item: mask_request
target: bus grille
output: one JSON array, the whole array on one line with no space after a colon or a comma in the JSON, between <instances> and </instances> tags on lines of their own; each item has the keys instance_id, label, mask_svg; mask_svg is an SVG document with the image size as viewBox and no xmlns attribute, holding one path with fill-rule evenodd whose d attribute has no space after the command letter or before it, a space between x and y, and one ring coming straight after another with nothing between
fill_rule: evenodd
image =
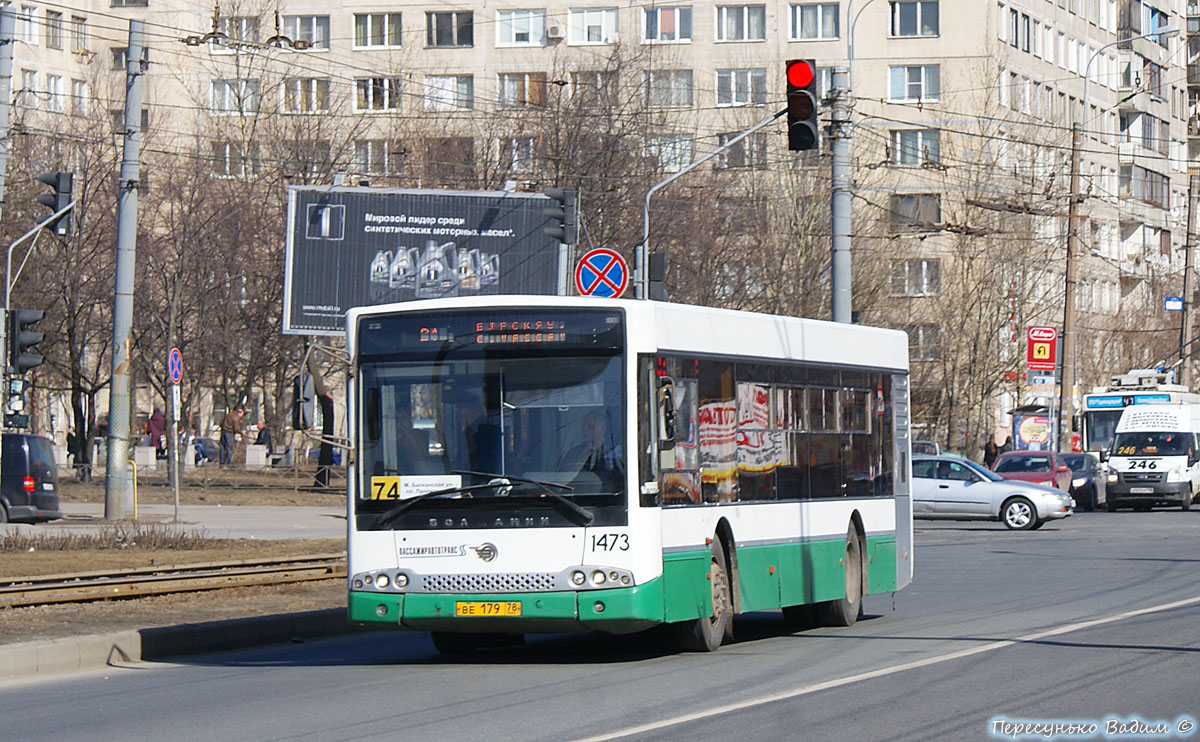
<instances>
[{"instance_id":1,"label":"bus grille","mask_svg":"<svg viewBox=\"0 0 1200 742\"><path fill-rule=\"evenodd\" d=\"M437 593L496 593L549 591L555 589L556 575L549 573L510 573L508 574L462 574L428 575L420 577L420 592Z\"/></svg>"}]
</instances>

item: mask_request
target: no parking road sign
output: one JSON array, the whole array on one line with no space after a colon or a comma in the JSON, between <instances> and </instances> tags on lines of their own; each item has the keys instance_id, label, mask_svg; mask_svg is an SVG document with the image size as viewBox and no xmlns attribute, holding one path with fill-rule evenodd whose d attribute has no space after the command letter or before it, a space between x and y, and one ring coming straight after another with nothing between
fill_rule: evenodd
<instances>
[{"instance_id":1,"label":"no parking road sign","mask_svg":"<svg viewBox=\"0 0 1200 742\"><path fill-rule=\"evenodd\" d=\"M625 260L615 251L605 248L597 248L588 252L580 259L575 271L575 286L580 295L608 298L619 298L627 286L629 272Z\"/></svg>"},{"instance_id":2,"label":"no parking road sign","mask_svg":"<svg viewBox=\"0 0 1200 742\"><path fill-rule=\"evenodd\" d=\"M178 348L172 348L169 352L167 365L171 383L176 384L180 384L183 374L183 367L181 353Z\"/></svg>"}]
</instances>

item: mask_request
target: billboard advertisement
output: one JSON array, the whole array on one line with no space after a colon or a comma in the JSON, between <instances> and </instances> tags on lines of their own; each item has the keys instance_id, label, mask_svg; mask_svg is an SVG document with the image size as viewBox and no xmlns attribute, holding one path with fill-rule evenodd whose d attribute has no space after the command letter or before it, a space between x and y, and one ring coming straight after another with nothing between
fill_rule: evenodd
<instances>
[{"instance_id":1,"label":"billboard advertisement","mask_svg":"<svg viewBox=\"0 0 1200 742\"><path fill-rule=\"evenodd\" d=\"M438 297L498 294L528 294L551 295L565 293L570 255L556 239L543 232L552 223L543 210L559 203L542 194L502 192L464 192L343 187L292 186L288 191L288 223L283 312L283 333L342 335L348 308Z\"/></svg>"}]
</instances>

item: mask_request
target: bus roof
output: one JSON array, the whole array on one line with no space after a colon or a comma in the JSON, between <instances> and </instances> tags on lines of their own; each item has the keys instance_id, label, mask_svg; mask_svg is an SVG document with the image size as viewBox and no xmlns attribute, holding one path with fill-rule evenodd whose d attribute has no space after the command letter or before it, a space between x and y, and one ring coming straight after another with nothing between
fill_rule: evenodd
<instances>
[{"instance_id":1,"label":"bus roof","mask_svg":"<svg viewBox=\"0 0 1200 742\"><path fill-rule=\"evenodd\" d=\"M525 295L498 295L434 299L352 308L347 313L347 352L354 354L356 341L353 330L360 318L386 314L489 307L499 309L514 307L619 308L626 311L631 349L637 352L675 351L711 355L730 355L767 359L802 359L809 362L905 371L909 368L907 335L902 331L726 309L643 300Z\"/></svg>"}]
</instances>

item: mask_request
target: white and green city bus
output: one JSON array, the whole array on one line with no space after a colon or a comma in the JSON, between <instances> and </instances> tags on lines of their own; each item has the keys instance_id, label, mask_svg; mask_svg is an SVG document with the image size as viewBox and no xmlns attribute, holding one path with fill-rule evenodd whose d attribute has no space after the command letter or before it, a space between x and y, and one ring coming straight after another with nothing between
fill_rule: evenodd
<instances>
[{"instance_id":1,"label":"white and green city bus","mask_svg":"<svg viewBox=\"0 0 1200 742\"><path fill-rule=\"evenodd\" d=\"M912 572L907 340L903 332L668 303L576 297L503 296L442 299L354 309L347 317L349 426L354 455L348 475L349 615L352 621L430 631L439 651L457 651L514 640L525 634L589 631L628 633L668 622L686 649L712 652L731 636L733 614L782 608L786 621L848 626L860 615L862 595L894 591L910 583Z\"/></svg>"}]
</instances>

